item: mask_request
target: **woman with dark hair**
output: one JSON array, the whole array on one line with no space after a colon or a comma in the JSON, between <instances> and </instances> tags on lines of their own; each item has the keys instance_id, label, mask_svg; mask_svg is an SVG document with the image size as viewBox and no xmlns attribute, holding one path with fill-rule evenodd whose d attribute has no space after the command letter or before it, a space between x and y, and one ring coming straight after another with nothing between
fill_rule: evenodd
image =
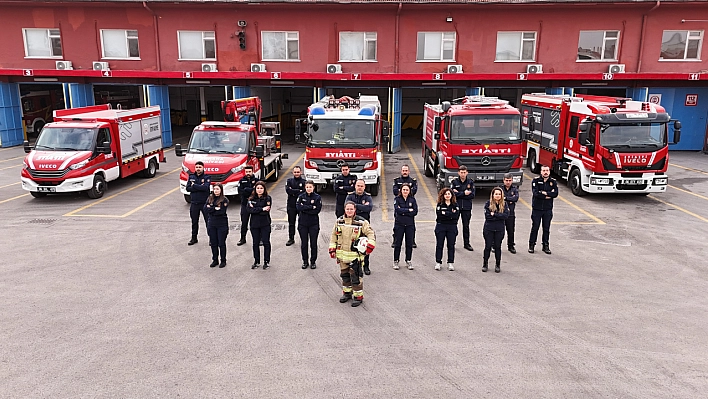
<instances>
[{"instance_id":1,"label":"woman with dark hair","mask_svg":"<svg viewBox=\"0 0 708 399\"><path fill-rule=\"evenodd\" d=\"M213 187L212 192L209 196L203 210L207 216L207 232L212 252L212 262L209 267L215 267L224 268L226 265L226 240L228 233L228 222L227 209L229 201L224 194L222 183L216 183ZM218 262L220 252L221 258L221 263Z\"/></svg>"},{"instance_id":2,"label":"woman with dark hair","mask_svg":"<svg viewBox=\"0 0 708 399\"><path fill-rule=\"evenodd\" d=\"M314 183L311 179L305 182L305 191L298 196L296 202L296 208L299 214L298 221L298 230L301 241L302 269L307 269L308 265L312 269L316 269L316 262L318 253L317 248L317 239L320 231L319 216L322 206L321 196L314 191ZM310 247L310 255L308 264L308 240Z\"/></svg>"},{"instance_id":3,"label":"woman with dark hair","mask_svg":"<svg viewBox=\"0 0 708 399\"><path fill-rule=\"evenodd\" d=\"M270 212L272 203L272 199L267 193L266 184L262 181L258 181L254 186L252 194L249 198L247 211L251 214L250 222L250 226L253 242L253 248L254 262L251 268L254 269L260 267L260 254L259 243L263 241L264 253L264 260L263 269L265 270L269 268L271 248L270 238L271 228L271 221Z\"/></svg>"},{"instance_id":4,"label":"woman with dark hair","mask_svg":"<svg viewBox=\"0 0 708 399\"><path fill-rule=\"evenodd\" d=\"M438 194L436 213L437 216L435 229L436 243L436 249L435 253L436 261L435 270L440 270L442 265L443 253L443 246L447 240L447 262L449 271L454 271L455 243L458 232L457 226L460 215L460 210L456 202L456 198L450 188L442 188Z\"/></svg>"},{"instance_id":5,"label":"woman with dark hair","mask_svg":"<svg viewBox=\"0 0 708 399\"><path fill-rule=\"evenodd\" d=\"M394 201L395 222L394 225L394 262L393 266L394 270L399 270L400 253L405 235L405 262L408 269L413 271L412 254L415 231L415 217L418 212L418 208L417 203L411 192L411 185L407 183L403 183L399 188L399 192Z\"/></svg>"},{"instance_id":6,"label":"woman with dark hair","mask_svg":"<svg viewBox=\"0 0 708 399\"><path fill-rule=\"evenodd\" d=\"M484 208L485 212L485 221L483 231L485 246L483 257L483 266L482 271L487 273L488 267L488 262L492 248L494 249L496 263L495 270L496 274L500 272L501 252L501 243L504 237L505 229L505 222L509 215L509 208L506 204L504 192L500 187L496 187L491 190L490 198L485 204Z\"/></svg>"}]
</instances>

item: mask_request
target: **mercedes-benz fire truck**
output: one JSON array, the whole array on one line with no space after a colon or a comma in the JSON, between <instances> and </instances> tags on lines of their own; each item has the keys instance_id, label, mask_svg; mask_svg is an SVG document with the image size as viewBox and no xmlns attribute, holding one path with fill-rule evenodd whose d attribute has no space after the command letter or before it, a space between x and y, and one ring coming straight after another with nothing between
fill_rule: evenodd
<instances>
[{"instance_id":1,"label":"mercedes-benz fire truck","mask_svg":"<svg viewBox=\"0 0 708 399\"><path fill-rule=\"evenodd\" d=\"M495 97L475 96L469 96L436 104L425 104L424 109L423 142L422 155L424 159L425 176L436 178L438 189L450 185L451 181L458 176L458 168L464 164L468 169L470 178L474 180L477 187L493 187L502 185L504 173L512 173L515 185L521 185L523 180L523 144L520 134L520 112L506 101Z\"/></svg>"},{"instance_id":2,"label":"mercedes-benz fire truck","mask_svg":"<svg viewBox=\"0 0 708 399\"><path fill-rule=\"evenodd\" d=\"M539 173L541 165L547 165L557 174L567 180L571 191L579 197L588 193L640 193L665 192L668 182L667 170L669 161L668 145L680 141L680 121L673 121L673 143L668 142L670 117L661 105L624 98L579 95L575 96L563 95L528 94L521 97L522 128L527 140L527 163L532 172Z\"/></svg>"},{"instance_id":3,"label":"mercedes-benz fire truck","mask_svg":"<svg viewBox=\"0 0 708 399\"><path fill-rule=\"evenodd\" d=\"M185 201L190 202L190 195L186 188L188 177L193 171L197 161L203 161L205 174L210 175L212 183L221 183L224 188L224 195L233 196L238 194L238 184L245 174L245 166L252 165L255 176L262 180L277 181L282 164L282 159L287 159L287 154L281 154L281 139L278 125L275 129L271 123L264 130L275 132L273 136L262 135L261 114L262 110L260 97L250 97L235 100L222 101L225 121L206 121L195 127L187 149L182 149L181 144L176 144L176 155L184 158L180 175L180 190L184 195Z\"/></svg>"},{"instance_id":4,"label":"mercedes-benz fire truck","mask_svg":"<svg viewBox=\"0 0 708 399\"><path fill-rule=\"evenodd\" d=\"M304 162L304 177L323 187L329 184L333 177L339 174L342 162L346 161L352 173L366 182L368 192L374 196L378 195L382 171L383 144L388 141L388 122L382 119L380 102L377 96L362 95L358 98L326 96L309 107L307 120L298 120L296 124L296 136L302 134L306 141L306 152ZM304 126L305 130L300 129Z\"/></svg>"}]
</instances>

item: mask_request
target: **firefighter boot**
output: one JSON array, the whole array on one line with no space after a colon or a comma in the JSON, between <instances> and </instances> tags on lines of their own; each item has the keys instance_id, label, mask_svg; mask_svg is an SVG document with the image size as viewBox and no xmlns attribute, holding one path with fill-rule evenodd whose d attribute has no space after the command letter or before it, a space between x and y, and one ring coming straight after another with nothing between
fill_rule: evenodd
<instances>
[{"instance_id":1,"label":"firefighter boot","mask_svg":"<svg viewBox=\"0 0 708 399\"><path fill-rule=\"evenodd\" d=\"M352 292L343 292L343 295L340 297L339 302L341 303L345 303L350 300L352 299Z\"/></svg>"},{"instance_id":2,"label":"firefighter boot","mask_svg":"<svg viewBox=\"0 0 708 399\"><path fill-rule=\"evenodd\" d=\"M189 240L188 245L190 245L190 246L195 244L199 242L198 241L197 236L192 236L190 242Z\"/></svg>"},{"instance_id":3,"label":"firefighter boot","mask_svg":"<svg viewBox=\"0 0 708 399\"><path fill-rule=\"evenodd\" d=\"M548 244L544 245L543 246L542 251L547 254L550 255L552 253L550 249Z\"/></svg>"},{"instance_id":4,"label":"firefighter boot","mask_svg":"<svg viewBox=\"0 0 708 399\"><path fill-rule=\"evenodd\" d=\"M485 259L483 262L482 272L483 270L483 272L487 272L488 270L488 260Z\"/></svg>"},{"instance_id":5,"label":"firefighter boot","mask_svg":"<svg viewBox=\"0 0 708 399\"><path fill-rule=\"evenodd\" d=\"M500 273L501 269L500 271L500 263L501 262L497 261L495 267L495 273Z\"/></svg>"},{"instance_id":6,"label":"firefighter boot","mask_svg":"<svg viewBox=\"0 0 708 399\"><path fill-rule=\"evenodd\" d=\"M226 266L226 261L227 260L223 259L222 260L218 267L221 268L227 267Z\"/></svg>"},{"instance_id":7,"label":"firefighter boot","mask_svg":"<svg viewBox=\"0 0 708 399\"><path fill-rule=\"evenodd\" d=\"M361 305L363 301L363 296L359 296L361 297L353 297L353 300L351 304L352 307L357 307Z\"/></svg>"},{"instance_id":8,"label":"firefighter boot","mask_svg":"<svg viewBox=\"0 0 708 399\"><path fill-rule=\"evenodd\" d=\"M371 271L368 265L364 265L363 270L364 270L364 274L366 275L370 275L371 273Z\"/></svg>"}]
</instances>

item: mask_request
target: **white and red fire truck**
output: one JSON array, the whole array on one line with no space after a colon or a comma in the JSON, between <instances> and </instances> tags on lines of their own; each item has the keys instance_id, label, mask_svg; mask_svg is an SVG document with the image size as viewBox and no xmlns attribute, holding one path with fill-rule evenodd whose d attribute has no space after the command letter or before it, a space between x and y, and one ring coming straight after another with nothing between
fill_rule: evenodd
<instances>
[{"instance_id":1,"label":"white and red fire truck","mask_svg":"<svg viewBox=\"0 0 708 399\"><path fill-rule=\"evenodd\" d=\"M378 195L382 171L383 144L388 141L388 122L382 119L380 102L377 96L362 95L358 98L326 96L308 108L308 118L296 122L296 136L303 135L306 140L306 151L304 161L304 178L324 188L339 173L342 162L346 161L352 173L366 182L368 192L374 196Z\"/></svg>"},{"instance_id":2,"label":"white and red fire truck","mask_svg":"<svg viewBox=\"0 0 708 399\"><path fill-rule=\"evenodd\" d=\"M108 104L102 105L54 111L53 122L44 125L33 149L26 140L23 146L27 154L21 174L22 187L36 197L42 197L50 193L86 191L91 199L103 196L108 182L140 172L147 178L154 178L160 162L165 162L163 147L160 111L158 106L126 110L114 109Z\"/></svg>"},{"instance_id":3,"label":"white and red fire truck","mask_svg":"<svg viewBox=\"0 0 708 399\"><path fill-rule=\"evenodd\" d=\"M436 177L438 189L450 185L451 181L458 176L458 168L464 164L468 169L469 175L477 187L493 187L502 185L504 173L512 173L515 185L521 185L523 180L523 144L520 134L520 112L506 101L495 97L475 96L467 96L450 102L445 101L440 104L424 104L423 146L422 152L426 177Z\"/></svg>"},{"instance_id":4,"label":"white and red fire truck","mask_svg":"<svg viewBox=\"0 0 708 399\"><path fill-rule=\"evenodd\" d=\"M184 195L185 201L190 202L190 193L185 189L189 174L193 172L196 161L203 161L206 174L210 175L212 183L221 183L227 196L237 196L239 181L244 177L246 165L252 165L255 176L262 180L277 181L283 160L287 158L287 154L281 154L281 141L279 125L271 123L262 126L261 121L262 105L259 97L249 97L235 100L222 101L222 105L225 121L205 121L194 128L187 150L177 143L175 152L177 156L184 156L180 178L180 190ZM271 132L275 135L262 135L262 127L264 132Z\"/></svg>"},{"instance_id":5,"label":"white and red fire truck","mask_svg":"<svg viewBox=\"0 0 708 399\"><path fill-rule=\"evenodd\" d=\"M528 94L521 97L522 128L527 140L527 162L532 172L538 173L541 165L547 165L557 174L567 180L572 193L579 196L589 193L638 193L665 192L668 182L667 170L669 161L668 143L670 116L660 105L623 98L580 95L575 96L563 95ZM681 125L679 121L673 121L673 143L679 142Z\"/></svg>"}]
</instances>

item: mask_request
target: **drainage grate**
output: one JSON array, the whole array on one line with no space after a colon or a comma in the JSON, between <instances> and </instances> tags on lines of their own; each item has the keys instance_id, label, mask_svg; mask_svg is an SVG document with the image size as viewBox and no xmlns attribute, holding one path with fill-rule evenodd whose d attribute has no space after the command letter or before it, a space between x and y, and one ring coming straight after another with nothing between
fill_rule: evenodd
<instances>
[{"instance_id":1,"label":"drainage grate","mask_svg":"<svg viewBox=\"0 0 708 399\"><path fill-rule=\"evenodd\" d=\"M271 231L284 230L286 230L288 226L286 224L278 223L273 223L275 224L271 224ZM231 224L230 226L230 230L236 231L240 231L241 227L241 223L237 223L235 224Z\"/></svg>"},{"instance_id":2,"label":"drainage grate","mask_svg":"<svg viewBox=\"0 0 708 399\"><path fill-rule=\"evenodd\" d=\"M28 222L30 224L49 225L50 225L56 222L58 220L56 219L33 219Z\"/></svg>"}]
</instances>

